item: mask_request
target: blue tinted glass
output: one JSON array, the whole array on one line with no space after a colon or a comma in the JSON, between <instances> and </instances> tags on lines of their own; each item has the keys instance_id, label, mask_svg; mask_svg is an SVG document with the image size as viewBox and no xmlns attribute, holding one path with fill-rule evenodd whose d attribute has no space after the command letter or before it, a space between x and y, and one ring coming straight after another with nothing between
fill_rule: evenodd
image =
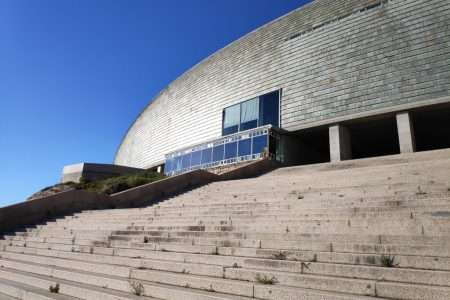
<instances>
[{"instance_id":1,"label":"blue tinted glass","mask_svg":"<svg viewBox=\"0 0 450 300\"><path fill-rule=\"evenodd\" d=\"M239 150L238 156L243 156L252 154L251 153L251 140L250 138L248 139L240 140L239 143L238 152Z\"/></svg>"},{"instance_id":2,"label":"blue tinted glass","mask_svg":"<svg viewBox=\"0 0 450 300\"><path fill-rule=\"evenodd\" d=\"M227 135L231 134L236 133L238 132L239 128L238 126L231 126L233 127L223 128L223 135Z\"/></svg>"},{"instance_id":3,"label":"blue tinted glass","mask_svg":"<svg viewBox=\"0 0 450 300\"><path fill-rule=\"evenodd\" d=\"M258 136L253 138L253 154L258 154L264 152L264 150L267 146L267 135L261 135L263 136Z\"/></svg>"},{"instance_id":4,"label":"blue tinted glass","mask_svg":"<svg viewBox=\"0 0 450 300\"><path fill-rule=\"evenodd\" d=\"M197 152L193 152L192 155L191 162L191 166L196 166L201 164L201 155L202 151L195 151Z\"/></svg>"},{"instance_id":5,"label":"blue tinted glass","mask_svg":"<svg viewBox=\"0 0 450 300\"><path fill-rule=\"evenodd\" d=\"M240 105L238 104L224 109L223 114L223 135L231 134L237 132L238 132L239 128L240 116Z\"/></svg>"},{"instance_id":6,"label":"blue tinted glass","mask_svg":"<svg viewBox=\"0 0 450 300\"><path fill-rule=\"evenodd\" d=\"M164 168L165 174L169 174L172 170L172 164L173 160L171 159L166 159L166 162Z\"/></svg>"},{"instance_id":7,"label":"blue tinted glass","mask_svg":"<svg viewBox=\"0 0 450 300\"><path fill-rule=\"evenodd\" d=\"M256 120L252 120L254 121L244 122L246 123L241 123L240 130L241 131L252 129L258 127L258 121Z\"/></svg>"},{"instance_id":8,"label":"blue tinted glass","mask_svg":"<svg viewBox=\"0 0 450 300\"><path fill-rule=\"evenodd\" d=\"M187 154L186 154L182 156L182 169L186 169L190 167L191 155L191 153Z\"/></svg>"},{"instance_id":9,"label":"blue tinted glass","mask_svg":"<svg viewBox=\"0 0 450 300\"><path fill-rule=\"evenodd\" d=\"M224 145L220 145L213 148L213 162L217 162L223 160L224 149Z\"/></svg>"},{"instance_id":10,"label":"blue tinted glass","mask_svg":"<svg viewBox=\"0 0 450 300\"><path fill-rule=\"evenodd\" d=\"M260 97L260 126L266 125L270 124L276 127L280 126L279 125L279 90L271 93L264 95Z\"/></svg>"},{"instance_id":11,"label":"blue tinted glass","mask_svg":"<svg viewBox=\"0 0 450 300\"><path fill-rule=\"evenodd\" d=\"M239 130L241 131L250 129L255 128L258 126L259 111L259 98L255 98L241 103L241 109L240 126Z\"/></svg>"},{"instance_id":12,"label":"blue tinted glass","mask_svg":"<svg viewBox=\"0 0 450 300\"><path fill-rule=\"evenodd\" d=\"M203 150L202 151L202 155L201 162L202 166L204 164L210 163L212 160L212 148L208 148Z\"/></svg>"},{"instance_id":13,"label":"blue tinted glass","mask_svg":"<svg viewBox=\"0 0 450 300\"><path fill-rule=\"evenodd\" d=\"M182 157L180 156L176 157L174 159L173 171L180 171L181 169Z\"/></svg>"},{"instance_id":14,"label":"blue tinted glass","mask_svg":"<svg viewBox=\"0 0 450 300\"><path fill-rule=\"evenodd\" d=\"M233 143L229 143L225 144L225 159L235 158L237 155L237 142L231 142Z\"/></svg>"}]
</instances>

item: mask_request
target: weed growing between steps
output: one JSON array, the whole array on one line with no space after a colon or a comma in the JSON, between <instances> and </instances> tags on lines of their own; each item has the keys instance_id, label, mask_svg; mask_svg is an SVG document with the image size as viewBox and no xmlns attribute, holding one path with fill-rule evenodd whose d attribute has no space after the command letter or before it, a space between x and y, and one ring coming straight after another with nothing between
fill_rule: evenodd
<instances>
[{"instance_id":1,"label":"weed growing between steps","mask_svg":"<svg viewBox=\"0 0 450 300\"><path fill-rule=\"evenodd\" d=\"M144 287L141 282L137 281L131 281L129 282L131 291L134 295L140 296L144 295Z\"/></svg>"},{"instance_id":2,"label":"weed growing between steps","mask_svg":"<svg viewBox=\"0 0 450 300\"><path fill-rule=\"evenodd\" d=\"M60 288L58 283L57 282L55 286L51 285L49 288L49 290L51 293L55 293L58 294L59 292L59 290Z\"/></svg>"},{"instance_id":3,"label":"weed growing between steps","mask_svg":"<svg viewBox=\"0 0 450 300\"><path fill-rule=\"evenodd\" d=\"M381 265L384 267L392 268L397 266L397 264L395 264L395 256L387 255L382 255L380 259L381 261Z\"/></svg>"},{"instance_id":4,"label":"weed growing between steps","mask_svg":"<svg viewBox=\"0 0 450 300\"><path fill-rule=\"evenodd\" d=\"M279 253L273 254L274 259L281 260L285 260L287 259L287 255L284 253L280 251Z\"/></svg>"},{"instance_id":5,"label":"weed growing between steps","mask_svg":"<svg viewBox=\"0 0 450 300\"><path fill-rule=\"evenodd\" d=\"M272 285L278 282L278 281L275 276L270 277L266 275L257 274L255 278L257 282L266 285Z\"/></svg>"},{"instance_id":6,"label":"weed growing between steps","mask_svg":"<svg viewBox=\"0 0 450 300\"><path fill-rule=\"evenodd\" d=\"M420 186L418 186L418 189L416 193L417 196L423 196L427 194L427 193L422 190Z\"/></svg>"}]
</instances>

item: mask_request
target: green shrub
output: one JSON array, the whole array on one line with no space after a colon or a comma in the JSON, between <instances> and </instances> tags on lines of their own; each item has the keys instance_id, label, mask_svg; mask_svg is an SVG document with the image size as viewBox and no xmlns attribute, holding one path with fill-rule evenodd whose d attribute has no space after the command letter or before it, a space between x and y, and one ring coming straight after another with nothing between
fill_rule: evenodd
<instances>
[{"instance_id":1,"label":"green shrub","mask_svg":"<svg viewBox=\"0 0 450 300\"><path fill-rule=\"evenodd\" d=\"M154 172L148 171L144 172L130 175L126 175L115 177L105 179L96 181L89 181L83 178L81 178L80 182L76 188L85 190L95 192L103 193L108 195L120 192L125 190L139 186L157 181L166 177L161 174Z\"/></svg>"}]
</instances>

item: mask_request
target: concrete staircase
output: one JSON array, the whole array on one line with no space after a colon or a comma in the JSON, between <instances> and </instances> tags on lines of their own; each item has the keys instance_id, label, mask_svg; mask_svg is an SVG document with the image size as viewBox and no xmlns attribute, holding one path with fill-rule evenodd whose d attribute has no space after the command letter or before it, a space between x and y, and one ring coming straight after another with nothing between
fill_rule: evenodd
<instances>
[{"instance_id":1,"label":"concrete staircase","mask_svg":"<svg viewBox=\"0 0 450 300\"><path fill-rule=\"evenodd\" d=\"M7 236L1 241L0 264L0 299L72 299L107 300L130 299L201 300L250 299L279 300L434 299L450 300L450 150L300 167L282 168L258 178L214 183L146 208L87 211Z\"/></svg>"}]
</instances>

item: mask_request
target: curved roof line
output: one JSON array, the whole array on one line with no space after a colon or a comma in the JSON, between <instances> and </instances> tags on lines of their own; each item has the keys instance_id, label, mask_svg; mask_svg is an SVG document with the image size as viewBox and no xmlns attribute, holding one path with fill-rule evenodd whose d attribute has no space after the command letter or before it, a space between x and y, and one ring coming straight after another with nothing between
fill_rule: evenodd
<instances>
[{"instance_id":1,"label":"curved roof line","mask_svg":"<svg viewBox=\"0 0 450 300\"><path fill-rule=\"evenodd\" d=\"M200 66L207 61L238 42L243 40L253 34L277 22L287 16L314 4L317 0L311 0L311 2L305 4L300 7L280 16L273 20L249 32L236 40L229 43L224 47L219 49L198 62L184 72L174 80L172 81L164 88L150 100L150 101L134 120L128 128L123 136L119 145L115 152L114 159L114 163L119 151L129 133L131 129L134 125L145 112L150 108L152 104L156 103L159 97L173 85L184 77L189 75L195 69Z\"/></svg>"}]
</instances>

